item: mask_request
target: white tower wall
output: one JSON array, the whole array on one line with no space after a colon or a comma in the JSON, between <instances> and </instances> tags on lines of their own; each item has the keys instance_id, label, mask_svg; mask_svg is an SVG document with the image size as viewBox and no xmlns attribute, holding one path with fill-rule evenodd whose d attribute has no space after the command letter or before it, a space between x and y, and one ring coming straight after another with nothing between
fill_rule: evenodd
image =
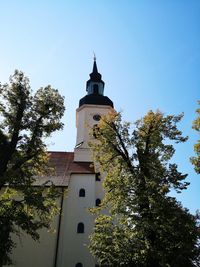
<instances>
[{"instance_id":1,"label":"white tower wall","mask_svg":"<svg viewBox=\"0 0 200 267\"><path fill-rule=\"evenodd\" d=\"M112 108L112 107L104 105L92 105L86 104L77 109L76 113L76 117L77 137L76 142L77 148L75 148L74 155L74 159L75 161L88 162L92 161L91 152L88 145L89 139L90 141L92 137L91 134L92 129L96 123L97 125L99 121L95 121L93 117L94 115L98 115L102 116L108 114L108 113Z\"/></svg>"}]
</instances>

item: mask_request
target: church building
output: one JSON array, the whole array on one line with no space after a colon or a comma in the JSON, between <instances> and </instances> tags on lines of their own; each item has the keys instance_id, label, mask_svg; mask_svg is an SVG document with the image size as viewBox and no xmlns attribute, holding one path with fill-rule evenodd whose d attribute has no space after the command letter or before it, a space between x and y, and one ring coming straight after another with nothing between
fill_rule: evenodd
<instances>
[{"instance_id":1,"label":"church building","mask_svg":"<svg viewBox=\"0 0 200 267\"><path fill-rule=\"evenodd\" d=\"M99 205L104 195L102 187L102 178L100 173L95 173L92 161L91 151L88 144L92 137L89 133L93 127L97 125L102 115L104 115L114 108L113 103L107 96L104 96L104 82L97 68L96 58L94 58L93 69L89 79L86 84L86 90L87 94L79 100L79 106L76 111L76 117L77 137L74 152L50 152L50 158L49 163L55 170L51 177L39 177L37 181L37 185L43 184L45 181L50 180L63 192L62 196L58 199L58 204L60 208L60 214L55 218L54 225L55 233L49 232L44 228L41 232L40 243L33 241L27 234L22 234L20 241L17 236L17 246L14 250L12 256L15 267L94 267L98 265L88 249L89 237L94 225L94 215L91 214L88 209ZM63 193L67 188L67 194Z\"/></svg>"}]
</instances>

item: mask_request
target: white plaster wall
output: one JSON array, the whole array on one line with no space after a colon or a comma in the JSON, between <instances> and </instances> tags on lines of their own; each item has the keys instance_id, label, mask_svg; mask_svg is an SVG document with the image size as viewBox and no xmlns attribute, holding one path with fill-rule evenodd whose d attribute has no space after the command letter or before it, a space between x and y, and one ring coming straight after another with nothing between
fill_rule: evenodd
<instances>
[{"instance_id":1,"label":"white plaster wall","mask_svg":"<svg viewBox=\"0 0 200 267\"><path fill-rule=\"evenodd\" d=\"M17 244L15 249L13 249L12 256L13 263L12 267L54 267L55 254L56 248L57 233L58 223L58 215L53 222L53 228L57 231L53 232L50 232L46 229L42 229L39 231L40 235L40 241L38 242L35 241L29 236L25 233L22 232L20 238L17 236L13 236L14 242L15 240ZM58 199L58 202L60 206L60 199Z\"/></svg>"},{"instance_id":2,"label":"white plaster wall","mask_svg":"<svg viewBox=\"0 0 200 267\"><path fill-rule=\"evenodd\" d=\"M83 264L83 267L95 267L95 261L89 251L88 246L88 237L91 232L93 228L94 222L94 215L89 213L88 208L95 207L96 193L96 183L94 174L74 174L71 176L67 198L65 199L63 209L63 216L61 230L62 234L61 235L59 247L59 254L58 267L74 267L79 262ZM77 226L79 222L83 222L85 226L85 231L83 234L77 233ZM79 197L79 189L84 188L86 193L85 197Z\"/></svg>"},{"instance_id":3,"label":"white plaster wall","mask_svg":"<svg viewBox=\"0 0 200 267\"><path fill-rule=\"evenodd\" d=\"M102 115L106 115L111 109L112 111L112 107L108 106L98 105L84 105L77 109L76 113L76 117L77 137L77 144L78 144L83 141L85 143L81 146L88 149L88 144L87 144L90 138L89 134L90 128L94 127L92 126L99 123L92 118L96 114Z\"/></svg>"},{"instance_id":4,"label":"white plaster wall","mask_svg":"<svg viewBox=\"0 0 200 267\"><path fill-rule=\"evenodd\" d=\"M57 231L53 233L43 229L40 232L40 242L35 242L31 237L24 233L22 234L20 239L15 236L13 240L17 241L17 245L13 252L12 258L14 263L11 267L75 267L76 263L81 262L84 267L95 267L95 261L92 255L91 255L87 246L89 242L88 238L93 229L95 217L88 210L88 208L94 207L97 198L103 199L102 181L95 181L95 174L72 174L70 180L68 191L66 196L64 197L61 221L61 226L57 264L56 266L54 265L56 248L57 235ZM82 235L77 233L77 226L79 222L83 222L85 226L85 231ZM81 188L85 189L85 197L79 197L79 191ZM58 229L58 215L54 221L53 225L56 230ZM58 199L59 207L61 202L61 198Z\"/></svg>"}]
</instances>

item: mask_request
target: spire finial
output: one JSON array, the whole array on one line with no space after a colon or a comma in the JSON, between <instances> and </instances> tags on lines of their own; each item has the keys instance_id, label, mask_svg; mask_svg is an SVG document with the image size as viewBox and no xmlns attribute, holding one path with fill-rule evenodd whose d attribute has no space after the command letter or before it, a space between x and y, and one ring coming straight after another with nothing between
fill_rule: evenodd
<instances>
[{"instance_id":1,"label":"spire finial","mask_svg":"<svg viewBox=\"0 0 200 267\"><path fill-rule=\"evenodd\" d=\"M94 60L93 69L92 73L96 73L97 75L98 71L96 61L96 57L95 52L93 52L94 56Z\"/></svg>"},{"instance_id":2,"label":"spire finial","mask_svg":"<svg viewBox=\"0 0 200 267\"><path fill-rule=\"evenodd\" d=\"M94 60L95 62L96 60L96 55L94 51L93 50Z\"/></svg>"}]
</instances>

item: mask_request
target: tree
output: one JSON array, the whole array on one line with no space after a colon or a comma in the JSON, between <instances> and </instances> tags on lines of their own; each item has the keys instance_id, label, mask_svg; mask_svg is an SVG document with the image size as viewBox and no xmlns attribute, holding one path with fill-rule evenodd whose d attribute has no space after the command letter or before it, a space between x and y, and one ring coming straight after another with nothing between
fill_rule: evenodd
<instances>
[{"instance_id":1,"label":"tree","mask_svg":"<svg viewBox=\"0 0 200 267\"><path fill-rule=\"evenodd\" d=\"M183 116L164 116L160 111L154 112L150 111L145 117L137 121L132 132L130 123L122 122L120 114L114 112L102 118L95 130L96 140L90 144L93 152L97 170L106 175L103 184L105 191L105 196L101 206L93 211L97 214L94 231L90 237L90 249L101 265L116 266L159 267L179 267L200 266L200 250L199 215L193 216L173 198L168 194L172 188L179 192L187 188L188 184L185 180L187 175L179 172L176 164L170 162L175 150L172 143L186 142L187 138L177 129L177 124ZM108 211L102 213L104 209Z\"/></svg>"},{"instance_id":2,"label":"tree","mask_svg":"<svg viewBox=\"0 0 200 267\"><path fill-rule=\"evenodd\" d=\"M191 160L191 161L194 166L195 170L199 175L200 173L200 139L196 142L198 143L194 145L194 150L196 154L196 157L192 157ZM192 128L198 132L199 134L200 132L200 109L199 107L196 111L196 112L198 115L198 117L194 120ZM200 101L198 101L199 106L200 105Z\"/></svg>"},{"instance_id":3,"label":"tree","mask_svg":"<svg viewBox=\"0 0 200 267\"><path fill-rule=\"evenodd\" d=\"M16 70L13 76L11 76L9 84L0 85L0 188L1 192L0 199L0 266L11 263L10 253L15 245L12 239L12 233L19 235L22 230L29 234L33 239L38 240L39 238L38 230L44 227L49 228L54 215L59 211L55 201L59 194L53 185L46 187L45 185L38 187L33 186L36 176L40 176L48 173L48 168L47 164L48 158L44 138L49 137L54 131L62 129L63 125L60 120L64 113L64 100L57 91L50 86L42 87L33 95L30 87L28 78L20 71Z\"/></svg>"}]
</instances>

